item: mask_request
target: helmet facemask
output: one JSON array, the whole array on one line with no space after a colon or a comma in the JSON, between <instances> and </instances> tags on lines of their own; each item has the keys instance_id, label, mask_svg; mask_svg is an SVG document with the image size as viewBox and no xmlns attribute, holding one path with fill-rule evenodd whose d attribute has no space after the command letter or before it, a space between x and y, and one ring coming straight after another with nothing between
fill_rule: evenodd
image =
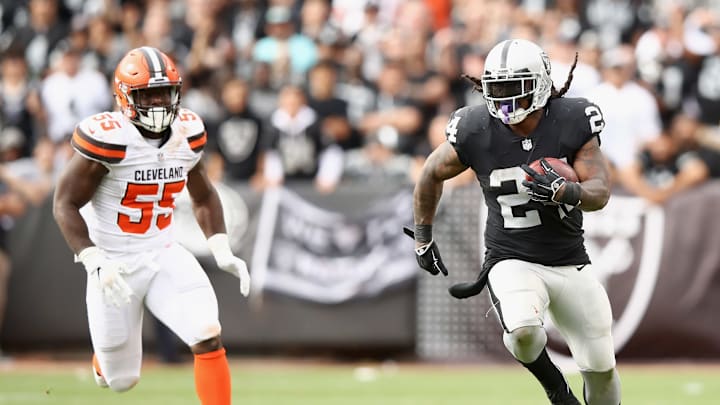
<instances>
[{"instance_id":1,"label":"helmet facemask","mask_svg":"<svg viewBox=\"0 0 720 405\"><path fill-rule=\"evenodd\" d=\"M540 74L527 72L523 73L492 73L486 72L482 78L483 93L490 113L493 117L501 119L503 123L513 125L522 122L529 114L545 105L550 94L551 83L547 80L543 80Z\"/></svg>"},{"instance_id":2,"label":"helmet facemask","mask_svg":"<svg viewBox=\"0 0 720 405\"><path fill-rule=\"evenodd\" d=\"M133 107L134 111L134 116L130 118L134 123L151 132L158 133L162 132L170 126L176 117L179 108L180 98L180 84L174 84L169 85L165 84L160 86L153 86L136 89L131 90L127 95L129 105Z\"/></svg>"}]
</instances>

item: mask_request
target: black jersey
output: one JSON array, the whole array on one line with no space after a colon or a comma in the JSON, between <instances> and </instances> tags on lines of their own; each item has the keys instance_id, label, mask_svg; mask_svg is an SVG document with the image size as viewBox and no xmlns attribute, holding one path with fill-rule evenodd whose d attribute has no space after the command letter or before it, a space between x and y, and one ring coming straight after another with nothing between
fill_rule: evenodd
<instances>
[{"instance_id":1,"label":"black jersey","mask_svg":"<svg viewBox=\"0 0 720 405\"><path fill-rule=\"evenodd\" d=\"M584 245L581 210L567 205L546 205L531 200L522 183L526 174L520 167L542 157L553 157L565 160L572 165L577 151L585 144L600 133L604 125L600 110L597 106L582 98L556 98L548 102L537 127L529 136L523 137L516 134L499 120L490 115L485 104L465 107L455 111L450 118L446 130L447 139L454 147L461 162L473 169L482 187L488 211L485 238L488 259L500 259L513 258L546 265L567 265L590 263Z\"/></svg>"}]
</instances>

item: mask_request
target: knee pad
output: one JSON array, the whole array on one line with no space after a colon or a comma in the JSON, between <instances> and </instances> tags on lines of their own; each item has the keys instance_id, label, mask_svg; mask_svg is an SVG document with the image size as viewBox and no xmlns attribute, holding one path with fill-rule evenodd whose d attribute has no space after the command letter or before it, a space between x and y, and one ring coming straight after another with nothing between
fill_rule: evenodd
<instances>
[{"instance_id":1,"label":"knee pad","mask_svg":"<svg viewBox=\"0 0 720 405\"><path fill-rule=\"evenodd\" d=\"M530 363L536 360L547 343L547 336L544 329L540 326L524 326L516 329L508 333L504 333L503 338L503 342L510 353L518 360L524 363Z\"/></svg>"},{"instance_id":2,"label":"knee pad","mask_svg":"<svg viewBox=\"0 0 720 405\"><path fill-rule=\"evenodd\" d=\"M604 372L614 369L616 365L613 341L611 335L586 340L580 345L574 344L571 348L575 360L580 370L602 374Z\"/></svg>"},{"instance_id":3,"label":"knee pad","mask_svg":"<svg viewBox=\"0 0 720 405\"><path fill-rule=\"evenodd\" d=\"M129 390L135 386L139 381L140 376L120 376L107 380L108 385L114 392L124 392Z\"/></svg>"}]
</instances>

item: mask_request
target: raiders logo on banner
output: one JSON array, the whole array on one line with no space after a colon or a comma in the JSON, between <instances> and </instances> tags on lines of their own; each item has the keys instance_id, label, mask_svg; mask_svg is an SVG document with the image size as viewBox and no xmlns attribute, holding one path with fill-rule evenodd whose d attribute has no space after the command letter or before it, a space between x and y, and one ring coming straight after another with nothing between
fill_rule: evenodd
<instances>
[{"instance_id":1,"label":"raiders logo on banner","mask_svg":"<svg viewBox=\"0 0 720 405\"><path fill-rule=\"evenodd\" d=\"M641 198L614 195L606 207L599 211L584 213L585 244L591 259L593 271L608 292L613 310L613 335L616 353L622 349L636 332L650 305L659 275L665 223L663 207L650 204ZM563 371L577 371L577 367L559 333L548 316L545 325L548 335L549 354Z\"/></svg>"}]
</instances>

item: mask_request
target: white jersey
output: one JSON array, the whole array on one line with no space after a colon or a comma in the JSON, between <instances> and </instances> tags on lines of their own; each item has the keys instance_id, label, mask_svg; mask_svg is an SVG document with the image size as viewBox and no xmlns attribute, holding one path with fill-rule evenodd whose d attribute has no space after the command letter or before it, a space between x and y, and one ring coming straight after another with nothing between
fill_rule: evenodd
<instances>
[{"instance_id":1,"label":"white jersey","mask_svg":"<svg viewBox=\"0 0 720 405\"><path fill-rule=\"evenodd\" d=\"M172 231L174 200L185 187L188 173L200 160L207 137L203 123L198 115L187 109L180 109L176 120L172 123L169 139L159 148L147 142L133 123L119 112L105 112L86 118L76 127L71 143L75 150L86 158L102 163L109 171L103 179L91 200L81 212L88 225L89 235L94 244L104 250L117 253L147 252L170 244L173 240Z\"/></svg>"}]
</instances>

